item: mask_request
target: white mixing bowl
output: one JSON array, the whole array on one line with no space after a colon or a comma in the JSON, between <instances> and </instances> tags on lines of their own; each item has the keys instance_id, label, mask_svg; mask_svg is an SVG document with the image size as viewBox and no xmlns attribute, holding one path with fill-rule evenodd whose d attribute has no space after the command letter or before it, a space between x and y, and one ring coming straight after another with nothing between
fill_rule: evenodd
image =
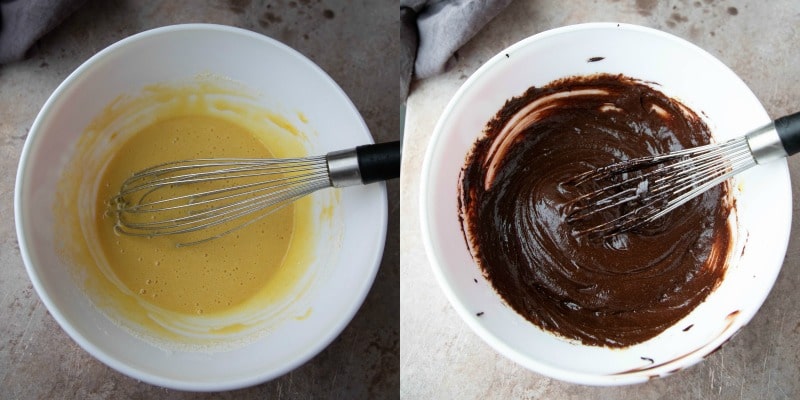
<instances>
[{"instance_id":1,"label":"white mixing bowl","mask_svg":"<svg viewBox=\"0 0 800 400\"><path fill-rule=\"evenodd\" d=\"M258 99L266 109L293 114L300 112L309 141L309 153L319 154L373 142L371 134L353 104L329 76L301 54L270 38L241 29L212 25L192 24L160 28L132 36L108 47L81 65L53 93L34 122L20 160L15 193L15 218L21 252L32 284L53 317L78 344L102 362L131 377L157 385L186 390L224 390L252 385L277 377L297 367L321 351L344 329L361 305L374 280L382 254L387 224L387 195L383 183L342 190L327 235L320 235L315 262L309 268L318 279L303 295L293 313L303 318L291 318L270 328L272 332L241 348L207 353L188 351L166 351L130 334L100 313L70 271L77 268L58 253L59 244L66 239L55 236L54 226L60 215L54 215L60 173L89 123L117 96L135 96L144 86L190 80L199 75L213 75L232 80L263 96Z\"/></svg>"},{"instance_id":2,"label":"white mixing bowl","mask_svg":"<svg viewBox=\"0 0 800 400\"><path fill-rule=\"evenodd\" d=\"M424 160L421 184L421 221L425 245L436 277L449 300L463 320L485 341L502 354L529 369L562 380L589 385L614 385L641 382L653 377L664 376L696 363L722 345L751 319L766 298L779 272L787 246L791 222L791 196L788 169L785 160L755 168L737 177L734 183L738 221L736 249L721 285L699 306L685 318L653 339L622 349L589 346L562 339L537 327L505 305L472 259L465 242L458 217L458 177L468 152L488 122L508 99L523 94L530 86L542 86L558 78L599 73L622 74L657 84L656 89L677 99L703 117L718 141L738 136L771 120L755 96L733 72L712 56L689 42L656 30L618 23L592 23L559 28L538 34L513 45L489 60L466 81L451 100L437 124Z\"/></svg>"}]
</instances>

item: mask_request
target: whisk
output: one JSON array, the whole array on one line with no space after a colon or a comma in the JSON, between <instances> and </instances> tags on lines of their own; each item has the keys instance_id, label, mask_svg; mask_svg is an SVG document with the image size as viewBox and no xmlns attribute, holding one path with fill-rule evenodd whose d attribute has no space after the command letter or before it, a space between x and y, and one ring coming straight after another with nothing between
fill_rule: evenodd
<instances>
[{"instance_id":1,"label":"whisk","mask_svg":"<svg viewBox=\"0 0 800 400\"><path fill-rule=\"evenodd\" d=\"M591 184L598 188L575 198L566 204L566 221L576 227L577 233L608 237L634 229L661 217L706 191L735 175L754 166L792 155L800 151L800 112L778 119L741 137L717 144L712 144L660 155L632 159L616 163L580 174L566 183L578 188ZM597 218L605 213L618 216L605 220Z\"/></svg>"},{"instance_id":2,"label":"whisk","mask_svg":"<svg viewBox=\"0 0 800 400\"><path fill-rule=\"evenodd\" d=\"M401 153L400 141L396 141L331 152L325 155L303 158L281 159L246 159L224 158L182 160L161 164L136 172L122 184L119 194L112 199L112 209L116 216L115 232L127 235L151 237L194 233L190 240L177 246L193 245L218 238L245 227L279 210L300 198L323 188L360 185L399 177Z\"/></svg>"}]
</instances>

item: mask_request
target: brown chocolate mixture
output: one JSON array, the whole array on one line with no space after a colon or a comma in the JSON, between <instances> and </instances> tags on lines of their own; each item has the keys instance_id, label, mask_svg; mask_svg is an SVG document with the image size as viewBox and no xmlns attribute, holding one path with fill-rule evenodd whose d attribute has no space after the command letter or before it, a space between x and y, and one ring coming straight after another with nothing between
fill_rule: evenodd
<instances>
[{"instance_id":1,"label":"brown chocolate mixture","mask_svg":"<svg viewBox=\"0 0 800 400\"><path fill-rule=\"evenodd\" d=\"M675 100L632 78L604 74L559 80L541 88L531 87L521 96L509 100L486 126L485 135L475 143L462 171L459 190L459 209L464 233L473 256L497 292L515 311L542 328L589 345L624 347L652 338L687 315L718 285L724 275L732 234L727 219L731 209L727 185L716 187L648 226L605 239L576 234L576 229L564 221L564 204L575 196L577 189L564 182L582 172L625 159L656 154L710 143L709 129L696 114Z\"/></svg>"}]
</instances>

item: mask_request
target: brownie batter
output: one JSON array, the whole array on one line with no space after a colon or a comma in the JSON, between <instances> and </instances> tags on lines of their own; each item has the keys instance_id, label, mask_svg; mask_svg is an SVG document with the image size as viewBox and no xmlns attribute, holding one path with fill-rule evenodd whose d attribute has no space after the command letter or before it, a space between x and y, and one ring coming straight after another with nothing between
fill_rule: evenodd
<instances>
[{"instance_id":1,"label":"brownie batter","mask_svg":"<svg viewBox=\"0 0 800 400\"><path fill-rule=\"evenodd\" d=\"M571 178L585 171L630 158L657 154L710 143L711 135L706 125L693 111L642 82L624 76L603 74L558 80L543 87L531 87L521 96L510 99L490 122L468 156L460 177L459 206L462 228L474 259L500 296L517 312L541 328L590 345L622 347L640 343L657 335L693 311L723 279L733 233L727 221L731 208L727 184L718 186L657 221L626 233L604 238L578 234L577 228L565 222L565 204L588 189L568 184Z\"/></svg>"}]
</instances>

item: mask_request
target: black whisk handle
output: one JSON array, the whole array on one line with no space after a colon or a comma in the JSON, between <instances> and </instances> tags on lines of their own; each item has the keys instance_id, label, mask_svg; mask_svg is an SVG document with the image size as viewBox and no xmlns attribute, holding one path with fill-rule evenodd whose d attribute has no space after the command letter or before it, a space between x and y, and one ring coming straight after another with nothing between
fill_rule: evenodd
<instances>
[{"instance_id":1,"label":"black whisk handle","mask_svg":"<svg viewBox=\"0 0 800 400\"><path fill-rule=\"evenodd\" d=\"M364 184L396 178L400 176L401 150L401 145L400 141L389 142L370 145L365 145L356 147L357 158L362 181Z\"/></svg>"},{"instance_id":2,"label":"black whisk handle","mask_svg":"<svg viewBox=\"0 0 800 400\"><path fill-rule=\"evenodd\" d=\"M776 119L774 122L775 128L779 136L783 146L788 155L792 155L796 153L800 152L800 112L799 112Z\"/></svg>"}]
</instances>

